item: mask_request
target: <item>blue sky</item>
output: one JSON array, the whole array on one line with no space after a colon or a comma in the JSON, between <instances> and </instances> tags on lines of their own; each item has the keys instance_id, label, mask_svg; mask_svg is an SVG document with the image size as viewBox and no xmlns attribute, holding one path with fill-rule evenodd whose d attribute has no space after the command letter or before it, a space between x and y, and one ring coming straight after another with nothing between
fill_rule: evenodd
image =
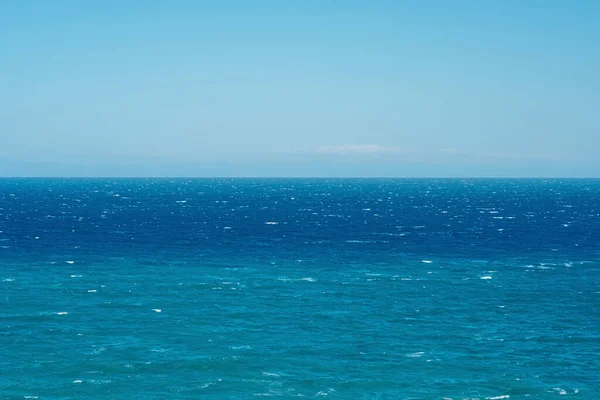
<instances>
[{"instance_id":1,"label":"blue sky","mask_svg":"<svg viewBox=\"0 0 600 400\"><path fill-rule=\"evenodd\" d=\"M600 176L600 2L591 0L567 1L325 1L117 1L34 0L6 2L0 12L0 175L188 176Z\"/></svg>"}]
</instances>

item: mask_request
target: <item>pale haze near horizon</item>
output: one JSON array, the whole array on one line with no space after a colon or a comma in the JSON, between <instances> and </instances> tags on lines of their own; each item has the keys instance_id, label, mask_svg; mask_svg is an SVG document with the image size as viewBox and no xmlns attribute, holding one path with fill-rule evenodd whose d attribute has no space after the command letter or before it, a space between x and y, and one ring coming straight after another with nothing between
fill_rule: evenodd
<instances>
[{"instance_id":1,"label":"pale haze near horizon","mask_svg":"<svg viewBox=\"0 0 600 400\"><path fill-rule=\"evenodd\" d=\"M588 1L419 2L315 1L298 2L254 1L95 2L63 1L40 1L4 3L0 16L0 176L506 176L600 177L600 25L600 2Z\"/></svg>"}]
</instances>

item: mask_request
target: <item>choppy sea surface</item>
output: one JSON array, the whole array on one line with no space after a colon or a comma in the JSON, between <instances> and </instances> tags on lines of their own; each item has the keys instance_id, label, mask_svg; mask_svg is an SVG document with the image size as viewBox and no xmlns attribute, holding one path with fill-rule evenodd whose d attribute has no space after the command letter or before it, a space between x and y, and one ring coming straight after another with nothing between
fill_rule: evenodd
<instances>
[{"instance_id":1,"label":"choppy sea surface","mask_svg":"<svg viewBox=\"0 0 600 400\"><path fill-rule=\"evenodd\" d=\"M252 399L261 397L355 399L600 399L600 180L555 180L149 179L4 179L0 181L0 399Z\"/></svg>"}]
</instances>

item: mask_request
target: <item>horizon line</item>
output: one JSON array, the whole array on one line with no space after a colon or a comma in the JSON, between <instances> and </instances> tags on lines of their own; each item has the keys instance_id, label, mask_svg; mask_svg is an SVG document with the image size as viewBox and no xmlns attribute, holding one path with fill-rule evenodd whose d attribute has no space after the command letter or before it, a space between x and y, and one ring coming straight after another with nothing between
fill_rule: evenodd
<instances>
[{"instance_id":1,"label":"horizon line","mask_svg":"<svg viewBox=\"0 0 600 400\"><path fill-rule=\"evenodd\" d=\"M600 180L600 176L596 177L574 176L392 176L293 176L197 176L96 176L85 176L61 175L39 176L0 175L0 179L371 179L375 180L392 179L442 179L446 180L459 179L474 179L478 180L489 179L497 179L506 180L511 179L522 180L529 179L536 180L545 179Z\"/></svg>"}]
</instances>

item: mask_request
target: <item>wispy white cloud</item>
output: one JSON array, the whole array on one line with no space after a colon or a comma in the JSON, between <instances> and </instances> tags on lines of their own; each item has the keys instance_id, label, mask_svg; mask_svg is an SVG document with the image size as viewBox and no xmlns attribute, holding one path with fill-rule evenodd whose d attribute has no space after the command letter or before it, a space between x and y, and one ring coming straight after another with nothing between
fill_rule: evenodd
<instances>
[{"instance_id":1,"label":"wispy white cloud","mask_svg":"<svg viewBox=\"0 0 600 400\"><path fill-rule=\"evenodd\" d=\"M506 160L556 160L554 161L565 160L581 159L583 158L570 154L547 153L516 151L510 152L467 152L452 148L444 148L439 150L439 153L448 157L459 156L462 158L466 157L472 159Z\"/></svg>"},{"instance_id":2,"label":"wispy white cloud","mask_svg":"<svg viewBox=\"0 0 600 400\"><path fill-rule=\"evenodd\" d=\"M439 150L440 153L445 154L452 155L456 155L463 154L461 151L454 148L444 148Z\"/></svg>"},{"instance_id":3,"label":"wispy white cloud","mask_svg":"<svg viewBox=\"0 0 600 400\"><path fill-rule=\"evenodd\" d=\"M494 152L490 153L484 154L485 157L499 159L504 159L527 160L529 159L534 160L559 160L570 159L574 157L572 155L552 153L516 152Z\"/></svg>"},{"instance_id":4,"label":"wispy white cloud","mask_svg":"<svg viewBox=\"0 0 600 400\"><path fill-rule=\"evenodd\" d=\"M435 160L436 161L469 162L467 161L478 162L541 161L559 161L580 160L584 158L571 154L549 153L518 151L507 151L503 152L485 151L468 151L458 148L453 147L433 149L412 149L395 146L386 146L378 144L340 144L338 145L329 145L309 146L291 149L292 152L302 154L343 155L402 155L402 160L422 162Z\"/></svg>"},{"instance_id":5,"label":"wispy white cloud","mask_svg":"<svg viewBox=\"0 0 600 400\"><path fill-rule=\"evenodd\" d=\"M383 146L378 144L343 144L339 145L333 145L298 148L294 150L298 152L313 153L338 154L391 154L406 153L410 152L405 149L398 147Z\"/></svg>"}]
</instances>

